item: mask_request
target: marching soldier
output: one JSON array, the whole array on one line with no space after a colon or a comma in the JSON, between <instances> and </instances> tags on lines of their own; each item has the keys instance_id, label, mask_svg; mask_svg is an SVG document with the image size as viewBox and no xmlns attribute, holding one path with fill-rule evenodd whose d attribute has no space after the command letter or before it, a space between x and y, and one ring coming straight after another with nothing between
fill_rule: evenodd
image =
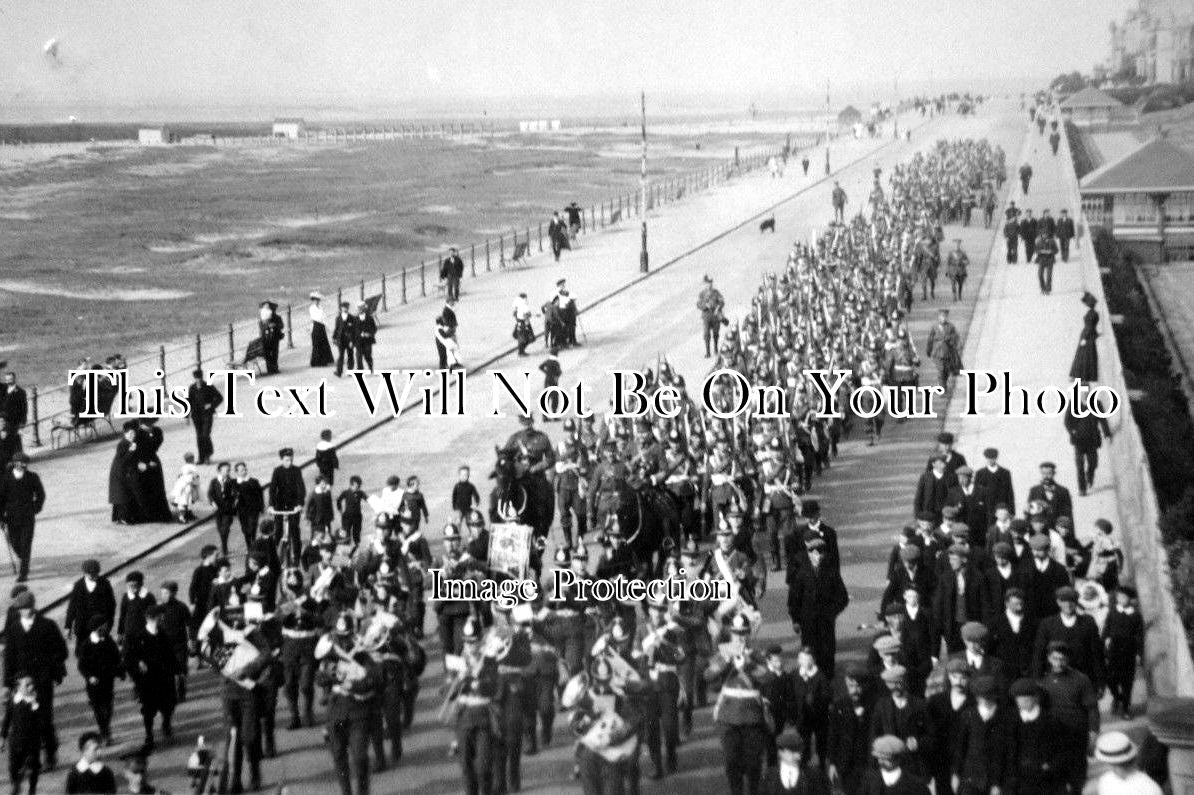
<instances>
[{"instance_id":1,"label":"marching soldier","mask_svg":"<svg viewBox=\"0 0 1194 795\"><path fill-rule=\"evenodd\" d=\"M713 714L715 723L722 727L721 745L723 750L725 769L731 795L757 794L767 746L774 730L767 724L770 718L762 693L771 683L774 677L759 654L748 647L749 623L740 612L731 622L731 641L721 644L705 672L705 679L720 690Z\"/></svg>"},{"instance_id":2,"label":"marching soldier","mask_svg":"<svg viewBox=\"0 0 1194 795\"><path fill-rule=\"evenodd\" d=\"M642 718L633 699L628 697L624 683L614 683L614 670L606 657L596 657L590 668L592 683L579 694L566 699L565 706L575 706L569 722L580 739L578 745L578 766L584 795L616 795L627 791L626 783L630 784L629 793L638 792L638 759Z\"/></svg>"},{"instance_id":3,"label":"marching soldier","mask_svg":"<svg viewBox=\"0 0 1194 795\"><path fill-rule=\"evenodd\" d=\"M967 255L962 249L962 239L956 239L956 248L947 255L946 274L951 284L952 296L955 301L961 299L965 281L968 274L969 260Z\"/></svg>"},{"instance_id":4,"label":"marching soldier","mask_svg":"<svg viewBox=\"0 0 1194 795\"><path fill-rule=\"evenodd\" d=\"M703 279L705 286L698 297L697 308L701 313L703 325L703 334L705 349L705 358L711 358L711 343L713 351L719 348L719 339L721 326L729 323L724 318L723 313L725 302L723 296L713 285L713 279L706 274Z\"/></svg>"},{"instance_id":5,"label":"marching soldier","mask_svg":"<svg viewBox=\"0 0 1194 795\"><path fill-rule=\"evenodd\" d=\"M313 706L316 659L315 650L320 634L319 629L321 622L319 606L306 591L301 572L292 569L287 573L285 585L294 598L281 607L281 630L282 634L280 658L284 674L284 691L290 713L290 721L287 728L291 731L301 728L304 723L309 727L314 725ZM302 698L302 708L300 721L300 694Z\"/></svg>"},{"instance_id":6,"label":"marching soldier","mask_svg":"<svg viewBox=\"0 0 1194 795\"><path fill-rule=\"evenodd\" d=\"M654 692L658 718L648 730L647 745L656 773L675 773L677 769L676 751L679 744L679 711L681 702L685 700L679 676L679 666L684 659L685 630L674 620L668 602L653 599L649 604L649 627L642 641L641 673L650 682Z\"/></svg>"},{"instance_id":7,"label":"marching soldier","mask_svg":"<svg viewBox=\"0 0 1194 795\"><path fill-rule=\"evenodd\" d=\"M500 720L493 701L498 687L498 673L494 643L498 641L492 636L483 645L480 625L475 618L469 618L463 629L463 647L461 656L457 659L448 682L448 696L445 706L452 716L455 729L454 752L459 754L465 785L466 795L490 795L492 791L493 745L496 732L500 730Z\"/></svg>"},{"instance_id":8,"label":"marching soldier","mask_svg":"<svg viewBox=\"0 0 1194 795\"><path fill-rule=\"evenodd\" d=\"M334 664L322 674L331 691L328 707L328 742L342 795L367 795L370 791L370 772L368 762L368 745L378 693L382 686L382 679L378 664L367 653L346 651L337 644L322 644L323 657L335 655Z\"/></svg>"},{"instance_id":9,"label":"marching soldier","mask_svg":"<svg viewBox=\"0 0 1194 795\"><path fill-rule=\"evenodd\" d=\"M629 475L629 470L626 464L618 458L616 444L611 440L606 442L602 448L602 460L593 471L587 499L587 515L592 518L594 526L604 531L616 520L616 513L620 503L621 493L626 486Z\"/></svg>"},{"instance_id":10,"label":"marching soldier","mask_svg":"<svg viewBox=\"0 0 1194 795\"><path fill-rule=\"evenodd\" d=\"M494 706L500 725L494 735L493 772L493 794L498 795L521 791L521 763L524 721L527 712L528 682L532 660L529 630L532 611L529 605L520 605L510 615L510 621L516 626L505 640L502 649L496 658L498 675L494 697ZM496 614L495 623L489 632L496 637L502 637ZM494 612L506 612L499 603Z\"/></svg>"},{"instance_id":11,"label":"marching soldier","mask_svg":"<svg viewBox=\"0 0 1194 795\"><path fill-rule=\"evenodd\" d=\"M781 558L781 541L786 539L791 531L794 512L798 499L790 487L790 471L782 457L780 440L776 438L771 441L769 453L763 462L759 472L760 483L758 512L764 519L772 560L772 571L779 572L784 568Z\"/></svg>"}]
</instances>

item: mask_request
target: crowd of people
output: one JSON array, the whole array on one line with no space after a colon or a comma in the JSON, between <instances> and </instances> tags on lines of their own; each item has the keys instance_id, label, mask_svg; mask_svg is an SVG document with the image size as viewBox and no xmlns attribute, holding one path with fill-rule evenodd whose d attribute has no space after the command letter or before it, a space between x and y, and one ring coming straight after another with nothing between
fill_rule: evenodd
<instances>
[{"instance_id":1,"label":"crowd of people","mask_svg":"<svg viewBox=\"0 0 1194 795\"><path fill-rule=\"evenodd\" d=\"M503 498L501 480L484 502L466 465L451 488L451 518L433 549L427 500L416 475L368 491L358 476L337 494L338 459L328 433L319 442L312 490L286 447L265 487L242 464L220 463L206 493L216 510L219 544L203 547L184 595L177 582L128 573L120 599L92 559L72 589L63 631L36 611L32 593L17 589L5 629L4 683L11 690L5 721L14 789L58 762L52 699L66 672L70 637L97 729L83 737L69 792L114 792L114 780L96 760L111 737L117 679L130 678L144 725L133 768L173 733L172 712L187 695L189 668L209 667L219 674L224 741L196 777L225 776L231 792L260 789L277 752L275 716L284 704L287 730L322 730L342 793L368 793L372 772L400 763L432 652L442 653L445 681L439 718L450 730L466 793L504 794L522 789L521 756L567 742L585 794L637 792L643 769L656 780L679 772L679 749L700 719L717 725L729 793L929 793L1054 792L1082 792L1088 752L1129 769L1135 746L1115 732L1099 738L1098 697L1106 687L1127 714L1144 631L1132 589L1120 581L1121 555L1112 526L1100 519L1091 545L1078 542L1070 496L1047 461L1022 503L994 448L976 472L944 433L910 495L914 508L891 549L872 650L864 661L839 661L836 622L849 603L838 535L811 492L815 478L834 463L839 441L862 423L874 444L883 420L822 419L804 369L849 369L857 385L918 383L920 360L906 320L947 224L966 221L955 200L1003 181L1004 153L982 140L943 141L892 171L885 191L877 172L867 215L841 216L813 244L796 246L781 274L766 277L742 319L732 324L710 278L698 300L708 358L756 383L783 384L791 411L781 420L751 414L717 421L687 396L685 379L664 358L641 372L649 385L674 385L684 397L678 417L568 419L555 443L531 419L497 451L523 485L521 508ZM548 522L537 524L520 574L541 578L547 560L580 576L619 581L666 577L725 581L731 597L720 601L592 601L567 588L531 602L474 602L428 597L432 569L453 580L504 580L512 573L491 561L491 537L541 495L548 495ZM159 516L160 432L151 422L127 425L112 475L115 520ZM961 366L957 334L945 315L934 328L927 349L945 386ZM767 591L784 595L792 629L782 645L757 642ZM735 397L729 378L715 382L712 401L727 408ZM244 536L244 554L232 555L228 538L235 522ZM575 326L559 323L554 343L576 344ZM567 711L568 739L554 726L560 710ZM658 543L643 546L648 526L659 531Z\"/></svg>"}]
</instances>

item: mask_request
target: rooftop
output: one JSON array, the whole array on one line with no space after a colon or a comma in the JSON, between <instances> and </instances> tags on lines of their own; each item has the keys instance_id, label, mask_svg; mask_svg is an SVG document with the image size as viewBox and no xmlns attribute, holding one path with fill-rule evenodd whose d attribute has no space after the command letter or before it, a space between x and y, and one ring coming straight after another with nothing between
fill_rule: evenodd
<instances>
[{"instance_id":1,"label":"rooftop","mask_svg":"<svg viewBox=\"0 0 1194 795\"><path fill-rule=\"evenodd\" d=\"M1162 138L1154 138L1128 154L1091 172L1079 183L1082 193L1111 193L1184 190L1194 191L1194 155Z\"/></svg>"}]
</instances>

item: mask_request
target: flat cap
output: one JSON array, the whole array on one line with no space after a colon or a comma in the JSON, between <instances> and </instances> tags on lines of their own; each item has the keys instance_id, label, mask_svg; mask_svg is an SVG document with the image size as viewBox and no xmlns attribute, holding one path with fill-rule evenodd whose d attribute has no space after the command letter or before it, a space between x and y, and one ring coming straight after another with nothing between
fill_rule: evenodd
<instances>
[{"instance_id":1,"label":"flat cap","mask_svg":"<svg viewBox=\"0 0 1194 795\"><path fill-rule=\"evenodd\" d=\"M1065 601L1077 603L1078 599L1078 593L1072 586L1062 586L1055 590L1055 599L1058 601Z\"/></svg>"},{"instance_id":2,"label":"flat cap","mask_svg":"<svg viewBox=\"0 0 1194 795\"><path fill-rule=\"evenodd\" d=\"M942 514L945 519L955 519L959 514L959 507L955 505L947 505L942 510Z\"/></svg>"},{"instance_id":3,"label":"flat cap","mask_svg":"<svg viewBox=\"0 0 1194 795\"><path fill-rule=\"evenodd\" d=\"M936 519L936 515L929 511L920 511L916 516L917 521L923 521L934 522Z\"/></svg>"},{"instance_id":4,"label":"flat cap","mask_svg":"<svg viewBox=\"0 0 1194 795\"><path fill-rule=\"evenodd\" d=\"M945 667L947 674L970 674L970 669L965 659L960 657L953 657L948 660Z\"/></svg>"},{"instance_id":5,"label":"flat cap","mask_svg":"<svg viewBox=\"0 0 1194 795\"><path fill-rule=\"evenodd\" d=\"M1013 518L1009 524L1009 530L1016 533L1026 533L1030 528L1029 522L1021 518Z\"/></svg>"},{"instance_id":6,"label":"flat cap","mask_svg":"<svg viewBox=\"0 0 1194 795\"><path fill-rule=\"evenodd\" d=\"M1035 680L1028 678L1021 678L1013 682L1009 689L1009 695L1014 698L1016 697L1029 696L1040 697L1042 693L1041 687Z\"/></svg>"},{"instance_id":7,"label":"flat cap","mask_svg":"<svg viewBox=\"0 0 1194 795\"><path fill-rule=\"evenodd\" d=\"M905 610L904 605L897 601L893 601L886 606L883 612L884 616L901 616L905 615Z\"/></svg>"},{"instance_id":8,"label":"flat cap","mask_svg":"<svg viewBox=\"0 0 1194 795\"><path fill-rule=\"evenodd\" d=\"M1013 553L1013 548L1008 542L1000 541L993 545L992 550L992 554L996 557L1009 558L1009 560Z\"/></svg>"},{"instance_id":9,"label":"flat cap","mask_svg":"<svg viewBox=\"0 0 1194 795\"><path fill-rule=\"evenodd\" d=\"M100 573L100 564L96 559L91 558L84 560L81 566L81 571L85 574L93 576L98 576Z\"/></svg>"},{"instance_id":10,"label":"flat cap","mask_svg":"<svg viewBox=\"0 0 1194 795\"><path fill-rule=\"evenodd\" d=\"M921 547L917 544L909 543L900 548L899 554L902 561L909 562L919 561L922 555Z\"/></svg>"},{"instance_id":11,"label":"flat cap","mask_svg":"<svg viewBox=\"0 0 1194 795\"><path fill-rule=\"evenodd\" d=\"M846 678L852 679L857 682L861 682L870 679L871 675L871 671L867 665L860 661L852 661L846 666L845 673Z\"/></svg>"},{"instance_id":12,"label":"flat cap","mask_svg":"<svg viewBox=\"0 0 1194 795\"><path fill-rule=\"evenodd\" d=\"M1048 643L1047 648L1047 654L1058 652L1065 653L1068 657L1071 653L1071 648L1068 643L1062 640L1053 640Z\"/></svg>"},{"instance_id":13,"label":"flat cap","mask_svg":"<svg viewBox=\"0 0 1194 795\"><path fill-rule=\"evenodd\" d=\"M955 543L948 549L948 554L952 556L956 556L964 558L969 558L970 552L969 548L964 545Z\"/></svg>"},{"instance_id":14,"label":"flat cap","mask_svg":"<svg viewBox=\"0 0 1194 795\"><path fill-rule=\"evenodd\" d=\"M905 749L905 743L899 738L892 735L884 735L875 739L872 744L872 756L881 759L895 759L904 753Z\"/></svg>"},{"instance_id":15,"label":"flat cap","mask_svg":"<svg viewBox=\"0 0 1194 795\"><path fill-rule=\"evenodd\" d=\"M989 636L989 630L984 624L974 621L963 624L960 634L964 642L983 642L987 640Z\"/></svg>"},{"instance_id":16,"label":"flat cap","mask_svg":"<svg viewBox=\"0 0 1194 795\"><path fill-rule=\"evenodd\" d=\"M804 749L804 743L799 733L793 729L787 729L780 734L776 739L776 748L781 751L785 751L803 753Z\"/></svg>"},{"instance_id":17,"label":"flat cap","mask_svg":"<svg viewBox=\"0 0 1194 795\"><path fill-rule=\"evenodd\" d=\"M941 444L953 444L955 440L954 434L947 432L940 432L936 438L937 442Z\"/></svg>"},{"instance_id":18,"label":"flat cap","mask_svg":"<svg viewBox=\"0 0 1194 795\"><path fill-rule=\"evenodd\" d=\"M886 683L902 682L906 681L907 672L905 666L897 665L881 671L881 679Z\"/></svg>"},{"instance_id":19,"label":"flat cap","mask_svg":"<svg viewBox=\"0 0 1194 795\"><path fill-rule=\"evenodd\" d=\"M28 590L17 595L12 602L12 608L16 610L31 609L35 606L35 600L33 594Z\"/></svg>"},{"instance_id":20,"label":"flat cap","mask_svg":"<svg viewBox=\"0 0 1194 795\"><path fill-rule=\"evenodd\" d=\"M1112 523L1104 518L1100 518L1095 520L1094 524L1096 528L1105 533L1111 533L1113 529Z\"/></svg>"},{"instance_id":21,"label":"flat cap","mask_svg":"<svg viewBox=\"0 0 1194 795\"><path fill-rule=\"evenodd\" d=\"M970 476L974 476L974 470L969 466L961 466L955 471L959 474Z\"/></svg>"},{"instance_id":22,"label":"flat cap","mask_svg":"<svg viewBox=\"0 0 1194 795\"><path fill-rule=\"evenodd\" d=\"M989 447L984 449L982 454L984 458L989 459L998 459L998 449L991 447Z\"/></svg>"},{"instance_id":23,"label":"flat cap","mask_svg":"<svg viewBox=\"0 0 1194 795\"><path fill-rule=\"evenodd\" d=\"M1051 541L1048 535L1041 533L1032 536L1029 540L1029 545L1034 551L1048 550L1051 546Z\"/></svg>"}]
</instances>

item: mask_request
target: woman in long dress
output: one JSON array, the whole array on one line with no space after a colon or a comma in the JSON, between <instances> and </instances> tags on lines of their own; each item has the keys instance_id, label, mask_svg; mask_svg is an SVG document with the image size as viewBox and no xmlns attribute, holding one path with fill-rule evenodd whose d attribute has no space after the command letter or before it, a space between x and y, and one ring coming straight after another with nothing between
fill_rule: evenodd
<instances>
[{"instance_id":1,"label":"woman in long dress","mask_svg":"<svg viewBox=\"0 0 1194 795\"><path fill-rule=\"evenodd\" d=\"M1099 321L1099 314L1094 308L1098 301L1090 292L1085 292L1081 300L1089 308L1084 316L1084 323L1070 371L1070 378L1080 379L1085 382L1098 382L1098 356L1096 342L1099 335L1097 328Z\"/></svg>"},{"instance_id":2,"label":"woman in long dress","mask_svg":"<svg viewBox=\"0 0 1194 795\"><path fill-rule=\"evenodd\" d=\"M311 346L310 367L326 367L334 364L335 360L328 337L325 313L321 307L322 295L317 292L312 292L309 296L311 300L309 314L312 324L311 331Z\"/></svg>"},{"instance_id":3,"label":"woman in long dress","mask_svg":"<svg viewBox=\"0 0 1194 795\"><path fill-rule=\"evenodd\" d=\"M134 494L137 469L135 460L136 448L137 422L129 419L123 426L123 436L117 446L109 473L109 502L112 506L111 520L116 523L125 524L136 524L141 520L138 504Z\"/></svg>"},{"instance_id":4,"label":"woman in long dress","mask_svg":"<svg viewBox=\"0 0 1194 795\"><path fill-rule=\"evenodd\" d=\"M170 523L176 520L167 498L162 464L158 453L163 441L162 431L156 424L156 419L143 418L140 422L135 438L136 449L134 454L135 466L135 498L139 507L142 522Z\"/></svg>"}]
</instances>

